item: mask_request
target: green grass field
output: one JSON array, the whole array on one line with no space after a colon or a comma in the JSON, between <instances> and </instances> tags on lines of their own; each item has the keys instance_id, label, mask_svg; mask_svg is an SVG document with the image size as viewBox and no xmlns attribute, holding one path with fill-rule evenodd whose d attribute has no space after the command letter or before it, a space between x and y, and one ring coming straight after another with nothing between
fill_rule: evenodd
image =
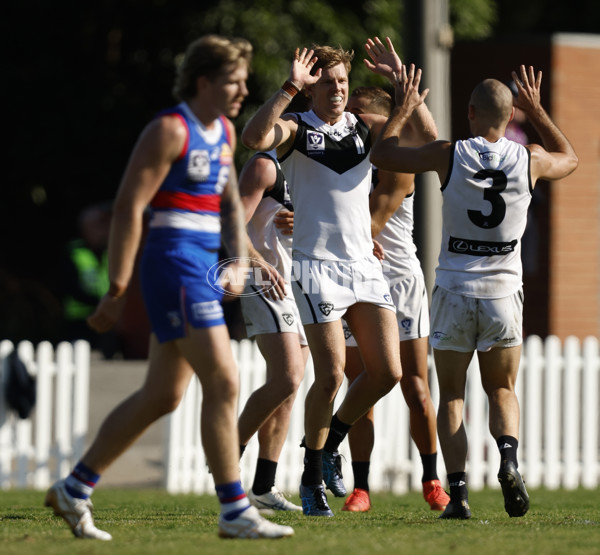
<instances>
[{"instance_id":1,"label":"green grass field","mask_svg":"<svg viewBox=\"0 0 600 555\"><path fill-rule=\"evenodd\" d=\"M0 492L0 554L146 554L196 553L209 554L318 554L349 555L367 553L440 554L457 553L464 554L600 554L600 490L553 491L531 490L531 509L524 518L510 518L504 513L501 490L487 490L469 494L473 518L468 521L440 521L437 513L430 511L418 492L400 496L377 494L372 496L373 508L369 513L357 514L340 512L344 499L328 498L335 514L333 518L309 518L299 514L277 514L268 518L294 526L295 537L279 540L224 540L217 537L218 504L214 496L171 495L159 490L98 489L94 496L96 525L114 535L112 543L75 539L64 522L43 506L44 492L16 490Z\"/></svg>"}]
</instances>

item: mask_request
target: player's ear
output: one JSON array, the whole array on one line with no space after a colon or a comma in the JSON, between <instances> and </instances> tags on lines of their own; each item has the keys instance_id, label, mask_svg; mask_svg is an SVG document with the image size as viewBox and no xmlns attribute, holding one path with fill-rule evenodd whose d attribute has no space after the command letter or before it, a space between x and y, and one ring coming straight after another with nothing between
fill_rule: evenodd
<instances>
[{"instance_id":1,"label":"player's ear","mask_svg":"<svg viewBox=\"0 0 600 555\"><path fill-rule=\"evenodd\" d=\"M468 107L468 119L471 121L475 119L475 108L473 104L469 104Z\"/></svg>"}]
</instances>

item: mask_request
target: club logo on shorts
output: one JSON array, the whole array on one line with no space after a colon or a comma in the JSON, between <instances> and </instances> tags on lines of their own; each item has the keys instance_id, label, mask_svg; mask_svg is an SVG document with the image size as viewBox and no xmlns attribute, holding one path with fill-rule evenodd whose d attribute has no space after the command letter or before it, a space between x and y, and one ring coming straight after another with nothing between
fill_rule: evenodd
<instances>
[{"instance_id":1,"label":"club logo on shorts","mask_svg":"<svg viewBox=\"0 0 600 555\"><path fill-rule=\"evenodd\" d=\"M283 313L282 316L283 319L289 327L290 326L294 323L294 316L290 313Z\"/></svg>"},{"instance_id":2,"label":"club logo on shorts","mask_svg":"<svg viewBox=\"0 0 600 555\"><path fill-rule=\"evenodd\" d=\"M319 302L318 306L321 312L326 316L328 316L334 308L334 307L333 303L329 302Z\"/></svg>"},{"instance_id":3,"label":"club logo on shorts","mask_svg":"<svg viewBox=\"0 0 600 555\"><path fill-rule=\"evenodd\" d=\"M348 339L351 337L352 337L352 332L348 325L343 325L344 338L347 340Z\"/></svg>"},{"instance_id":4,"label":"club logo on shorts","mask_svg":"<svg viewBox=\"0 0 600 555\"><path fill-rule=\"evenodd\" d=\"M400 324L405 333L407 333L411 331L412 325L413 320L410 318L405 318L401 320Z\"/></svg>"},{"instance_id":5,"label":"club logo on shorts","mask_svg":"<svg viewBox=\"0 0 600 555\"><path fill-rule=\"evenodd\" d=\"M392 302L392 298L390 294L384 294L384 300L390 303Z\"/></svg>"},{"instance_id":6,"label":"club logo on shorts","mask_svg":"<svg viewBox=\"0 0 600 555\"><path fill-rule=\"evenodd\" d=\"M180 327L182 324L182 322L179 311L169 311L171 312L167 312L167 317L169 321L170 326L174 328Z\"/></svg>"}]
</instances>

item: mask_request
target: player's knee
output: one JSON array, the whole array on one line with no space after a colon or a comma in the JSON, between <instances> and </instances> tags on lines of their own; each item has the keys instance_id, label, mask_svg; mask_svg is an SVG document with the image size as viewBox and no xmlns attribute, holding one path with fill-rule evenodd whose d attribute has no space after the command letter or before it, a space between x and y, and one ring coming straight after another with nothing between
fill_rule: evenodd
<instances>
[{"instance_id":1,"label":"player's knee","mask_svg":"<svg viewBox=\"0 0 600 555\"><path fill-rule=\"evenodd\" d=\"M416 377L409 378L406 378L401 381L401 387L405 400L410 411L423 414L427 413L430 403L428 389L421 378Z\"/></svg>"},{"instance_id":2,"label":"player's knee","mask_svg":"<svg viewBox=\"0 0 600 555\"><path fill-rule=\"evenodd\" d=\"M320 379L315 379L315 384L320 388L323 395L330 400L334 399L343 381L343 372L339 373L331 372L326 375L319 378Z\"/></svg>"},{"instance_id":3,"label":"player's knee","mask_svg":"<svg viewBox=\"0 0 600 555\"><path fill-rule=\"evenodd\" d=\"M148 402L156 412L157 417L161 417L174 411L179 405L184 395L174 391L163 391L159 395L155 396L150 400Z\"/></svg>"},{"instance_id":4,"label":"player's knee","mask_svg":"<svg viewBox=\"0 0 600 555\"><path fill-rule=\"evenodd\" d=\"M373 379L374 383L376 383L378 387L384 394L390 391L400 382L402 377L402 373L401 368L397 368L390 371L382 372L377 373L375 376L370 376L370 379Z\"/></svg>"}]
</instances>

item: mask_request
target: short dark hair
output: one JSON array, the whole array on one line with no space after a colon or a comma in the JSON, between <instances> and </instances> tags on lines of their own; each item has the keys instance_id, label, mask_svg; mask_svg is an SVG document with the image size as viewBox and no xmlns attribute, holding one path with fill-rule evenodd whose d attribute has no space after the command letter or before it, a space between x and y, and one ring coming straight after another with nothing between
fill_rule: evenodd
<instances>
[{"instance_id":1,"label":"short dark hair","mask_svg":"<svg viewBox=\"0 0 600 555\"><path fill-rule=\"evenodd\" d=\"M371 107L373 107L375 113L389 117L393 108L394 103L391 95L380 87L374 86L359 86L354 89L349 97L366 98L369 102Z\"/></svg>"}]
</instances>

